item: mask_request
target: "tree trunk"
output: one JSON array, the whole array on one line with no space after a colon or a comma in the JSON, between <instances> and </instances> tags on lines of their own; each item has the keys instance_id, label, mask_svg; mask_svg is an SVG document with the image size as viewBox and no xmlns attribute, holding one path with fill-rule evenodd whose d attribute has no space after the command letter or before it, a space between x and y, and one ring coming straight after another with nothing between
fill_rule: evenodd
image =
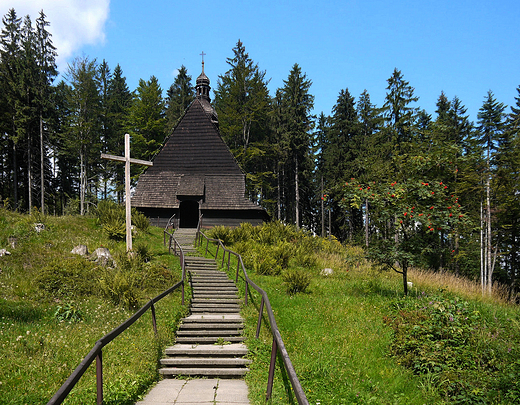
<instances>
[{"instance_id":1,"label":"tree trunk","mask_svg":"<svg viewBox=\"0 0 520 405\"><path fill-rule=\"evenodd\" d=\"M14 188L13 192L14 204L14 209L17 210L18 208L18 179L17 172L18 172L17 155L16 144L13 140L13 178Z\"/></svg>"},{"instance_id":2,"label":"tree trunk","mask_svg":"<svg viewBox=\"0 0 520 405\"><path fill-rule=\"evenodd\" d=\"M43 121L42 114L40 111L40 120L39 124L40 130L40 160L41 180L40 184L41 190L41 212L43 216L45 213L45 201L44 168L44 154L43 131Z\"/></svg>"},{"instance_id":3,"label":"tree trunk","mask_svg":"<svg viewBox=\"0 0 520 405\"><path fill-rule=\"evenodd\" d=\"M369 207L368 198L366 198L365 201L365 211L366 215L365 220L365 244L368 249L369 245Z\"/></svg>"},{"instance_id":4,"label":"tree trunk","mask_svg":"<svg viewBox=\"0 0 520 405\"><path fill-rule=\"evenodd\" d=\"M298 230L300 226L299 219L299 199L300 201L299 192L299 185L298 160L296 156L295 157L295 205L296 203L295 210L295 217L296 215L295 222L296 227Z\"/></svg>"},{"instance_id":5,"label":"tree trunk","mask_svg":"<svg viewBox=\"0 0 520 405\"><path fill-rule=\"evenodd\" d=\"M80 215L82 215L83 216L85 212L84 207L85 198L86 178L85 170L84 153L83 146L81 146L80 149Z\"/></svg>"},{"instance_id":6,"label":"tree trunk","mask_svg":"<svg viewBox=\"0 0 520 405\"><path fill-rule=\"evenodd\" d=\"M486 220L487 224L487 239L486 254L488 274L487 278L488 288L488 294L491 295L492 289L492 276L493 270L491 261L492 257L492 246L491 223L491 219L490 196L490 174L488 174L486 188L486 206L487 216Z\"/></svg>"},{"instance_id":7,"label":"tree trunk","mask_svg":"<svg viewBox=\"0 0 520 405\"><path fill-rule=\"evenodd\" d=\"M323 175L321 175L321 236L324 237L325 235L325 223L324 204L324 190L323 179Z\"/></svg>"},{"instance_id":8,"label":"tree trunk","mask_svg":"<svg viewBox=\"0 0 520 405\"><path fill-rule=\"evenodd\" d=\"M31 137L29 132L27 140L27 151L28 155L27 156L28 160L27 164L28 170L28 198L29 214L33 213L32 212L32 160L31 141Z\"/></svg>"}]
</instances>

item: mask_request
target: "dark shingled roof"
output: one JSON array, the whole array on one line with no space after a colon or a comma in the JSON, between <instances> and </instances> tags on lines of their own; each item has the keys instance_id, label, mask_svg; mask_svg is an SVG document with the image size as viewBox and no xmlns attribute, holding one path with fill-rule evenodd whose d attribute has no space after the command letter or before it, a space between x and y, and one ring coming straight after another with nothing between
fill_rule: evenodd
<instances>
[{"instance_id":1,"label":"dark shingled roof","mask_svg":"<svg viewBox=\"0 0 520 405\"><path fill-rule=\"evenodd\" d=\"M220 135L216 122L216 114L207 100L196 98L188 108L161 150L153 160L153 166L148 168L140 177L132 201L132 206L154 208L179 208L179 198L203 199L200 208L206 210L264 210L245 198L245 176Z\"/></svg>"}]
</instances>

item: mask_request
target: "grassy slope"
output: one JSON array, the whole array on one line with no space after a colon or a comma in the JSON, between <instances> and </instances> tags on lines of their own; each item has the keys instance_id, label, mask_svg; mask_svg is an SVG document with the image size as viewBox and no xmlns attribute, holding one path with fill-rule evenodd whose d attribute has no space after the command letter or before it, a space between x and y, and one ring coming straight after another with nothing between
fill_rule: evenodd
<instances>
[{"instance_id":1,"label":"grassy slope","mask_svg":"<svg viewBox=\"0 0 520 405\"><path fill-rule=\"evenodd\" d=\"M42 267L54 259L71 257L70 250L77 244L86 244L91 252L101 246L109 247L113 254L124 251L125 243L109 241L103 234L93 219L76 217L42 218L19 215L0 210L0 248L7 247L7 237L14 233L19 237L16 249L7 248L13 254L0 258L0 391L1 404L44 404L48 401L92 347L98 339L128 318L133 312L115 306L98 294L80 297L50 297L38 289L34 279ZM180 316L185 310L180 304L180 294L176 293L157 304L159 339L154 338L149 312L116 340L108 345L103 352L105 400L107 404L133 403L158 378L157 361L164 345L172 341L174 329ZM178 260L167 254L162 246L162 234L159 229L151 228L151 234L136 236L136 242L147 243L155 261L169 268L179 277ZM95 403L95 366L92 365L69 396L67 404ZM54 314L59 305L70 304L83 314L82 322L57 322ZM145 290L140 298L140 304L169 286L165 285L155 291ZM33 231L32 223L42 221L46 224L46 230L39 234Z\"/></svg>"},{"instance_id":2,"label":"grassy slope","mask_svg":"<svg viewBox=\"0 0 520 405\"><path fill-rule=\"evenodd\" d=\"M377 271L360 259L360 250L347 248L345 261L327 257L321 259L321 267L331 267L336 270L334 275L325 277L314 271L309 291L290 296L286 293L281 276L259 276L250 271L250 277L268 293L286 347L310 404L339 404L366 403L381 404L516 403L516 393L506 395L499 391L500 370L509 370L502 386L517 384L516 354L520 349L519 308L489 299L483 301L476 289L468 289L466 284L457 284L452 277L431 279L420 272L412 272L414 287L405 304L426 303L439 294L469 301L468 308L480 314L479 326L476 332L480 343L472 355L492 356L490 369L474 365L473 375L461 373L462 379L454 373L436 374L414 374L409 367L405 367L401 358L390 356L395 331L383 321L400 313L397 305L403 305L402 281L398 274ZM272 339L264 313L260 340L254 339L260 300L256 293L251 296L251 304L242 311L247 320L247 343L254 362L246 379L250 388L250 398L254 404L264 404ZM272 400L273 404L295 404L280 358L278 358ZM450 383L459 391L457 395L446 396ZM490 387L494 390L492 399L488 401L485 396L492 391ZM441 291L453 290L457 295Z\"/></svg>"},{"instance_id":3,"label":"grassy slope","mask_svg":"<svg viewBox=\"0 0 520 405\"><path fill-rule=\"evenodd\" d=\"M311 404L373 403L378 404L432 404L451 403L443 400L431 377L415 375L397 359L389 356L394 331L383 322L384 317L395 313L394 303L402 295L400 278L391 273L378 273L359 260L339 261L324 257L319 266L335 268L334 276L324 277L315 272L308 292L290 297L286 294L280 276L262 276L251 274L252 278L268 292L282 336L307 396ZM124 250L124 244L107 241L93 219L70 217L43 219L48 229L39 235L32 230L32 224L42 219L0 211L0 248L7 246L7 237L14 232L19 236L19 244L10 256L0 258L0 402L10 404L45 404L100 337L126 319L133 312L116 307L99 296L75 297L58 301L41 293L32 281L40 268L55 257L67 257L73 246L83 242L92 251L103 244L115 252ZM157 307L160 335L159 341L153 337L149 313L104 350L106 404L133 403L157 378L157 362L164 344L171 342L178 318L183 312L179 294L175 294ZM250 305L243 310L247 323L246 330L251 357L255 360L247 377L252 403L263 404L272 342L265 315L260 339L254 339L259 298L253 293ZM499 332L508 336L508 346L500 348L514 356L520 348L518 328L519 312L516 307L481 301L475 297L468 298L488 320L498 319L509 331L493 329L492 339ZM162 237L160 229L152 228L151 234L138 236L135 241L148 243L155 260L169 267L178 275L178 262L162 249ZM95 403L95 367L91 367L74 390L67 404ZM272 404L294 403L286 376L278 358ZM83 321L78 323L56 322L53 312L66 301L83 312ZM440 279L435 286L428 281L415 283L414 293L423 291L430 293L447 284ZM346 253L347 259L356 258L360 253L350 248ZM140 302L153 295L153 291L145 291Z\"/></svg>"}]
</instances>

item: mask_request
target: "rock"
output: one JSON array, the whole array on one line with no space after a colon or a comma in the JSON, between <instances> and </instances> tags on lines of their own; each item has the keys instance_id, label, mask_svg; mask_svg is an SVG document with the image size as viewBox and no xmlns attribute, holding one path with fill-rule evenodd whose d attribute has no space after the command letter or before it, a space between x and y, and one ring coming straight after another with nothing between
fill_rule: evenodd
<instances>
[{"instance_id":1,"label":"rock","mask_svg":"<svg viewBox=\"0 0 520 405\"><path fill-rule=\"evenodd\" d=\"M413 283L411 282L407 282L407 284L408 288L412 288L413 287Z\"/></svg>"},{"instance_id":2,"label":"rock","mask_svg":"<svg viewBox=\"0 0 520 405\"><path fill-rule=\"evenodd\" d=\"M106 266L112 265L114 262L114 260L108 248L106 248L102 247L95 250L93 254L96 263Z\"/></svg>"},{"instance_id":3,"label":"rock","mask_svg":"<svg viewBox=\"0 0 520 405\"><path fill-rule=\"evenodd\" d=\"M14 237L9 237L8 240L8 242L12 249L15 249L17 245L18 241L18 238Z\"/></svg>"},{"instance_id":4,"label":"rock","mask_svg":"<svg viewBox=\"0 0 520 405\"><path fill-rule=\"evenodd\" d=\"M323 276L329 276L334 274L334 273L333 269L329 268L325 268L321 270L320 274Z\"/></svg>"},{"instance_id":5,"label":"rock","mask_svg":"<svg viewBox=\"0 0 520 405\"><path fill-rule=\"evenodd\" d=\"M10 252L5 249L0 249L0 257L3 256L12 254Z\"/></svg>"},{"instance_id":6,"label":"rock","mask_svg":"<svg viewBox=\"0 0 520 405\"><path fill-rule=\"evenodd\" d=\"M35 224L34 225L35 229L37 233L39 233L44 230L45 230L45 225L42 223L37 223Z\"/></svg>"},{"instance_id":7,"label":"rock","mask_svg":"<svg viewBox=\"0 0 520 405\"><path fill-rule=\"evenodd\" d=\"M71 252L73 254L84 256L88 255L88 249L86 245L79 245L75 247L74 247Z\"/></svg>"}]
</instances>

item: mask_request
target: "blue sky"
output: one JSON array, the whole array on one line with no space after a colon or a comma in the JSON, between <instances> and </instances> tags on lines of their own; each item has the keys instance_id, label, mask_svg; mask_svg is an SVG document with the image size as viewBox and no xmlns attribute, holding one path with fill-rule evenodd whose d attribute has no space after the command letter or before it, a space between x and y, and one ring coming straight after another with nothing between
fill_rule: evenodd
<instances>
[{"instance_id":1,"label":"blue sky","mask_svg":"<svg viewBox=\"0 0 520 405\"><path fill-rule=\"evenodd\" d=\"M237 40L241 39L251 57L271 80L269 86L272 95L287 77L294 63L298 63L313 83L310 91L315 97L315 113L330 114L340 90L347 88L356 99L365 88L377 106L383 106L388 79L395 68L399 68L419 98L417 105L435 117L436 102L442 90L451 100L456 94L468 110L471 119L475 120L488 90L492 90L497 100L509 106L514 103L520 81L520 2L516 0L448 0L412 1L404 0L282 1L214 1L198 0L182 1L90 0L0 0L0 11L4 16L12 6L21 15L30 14L34 21L42 7L51 23L50 31L60 54L59 67L63 73L74 57L83 56L107 61L111 69L120 64L131 91L137 87L139 79L147 80L155 74L164 92L173 82L176 70L184 64L194 81L201 71L201 51L205 53L205 71L215 89L219 75L227 72L226 58L230 57Z\"/></svg>"}]
</instances>

